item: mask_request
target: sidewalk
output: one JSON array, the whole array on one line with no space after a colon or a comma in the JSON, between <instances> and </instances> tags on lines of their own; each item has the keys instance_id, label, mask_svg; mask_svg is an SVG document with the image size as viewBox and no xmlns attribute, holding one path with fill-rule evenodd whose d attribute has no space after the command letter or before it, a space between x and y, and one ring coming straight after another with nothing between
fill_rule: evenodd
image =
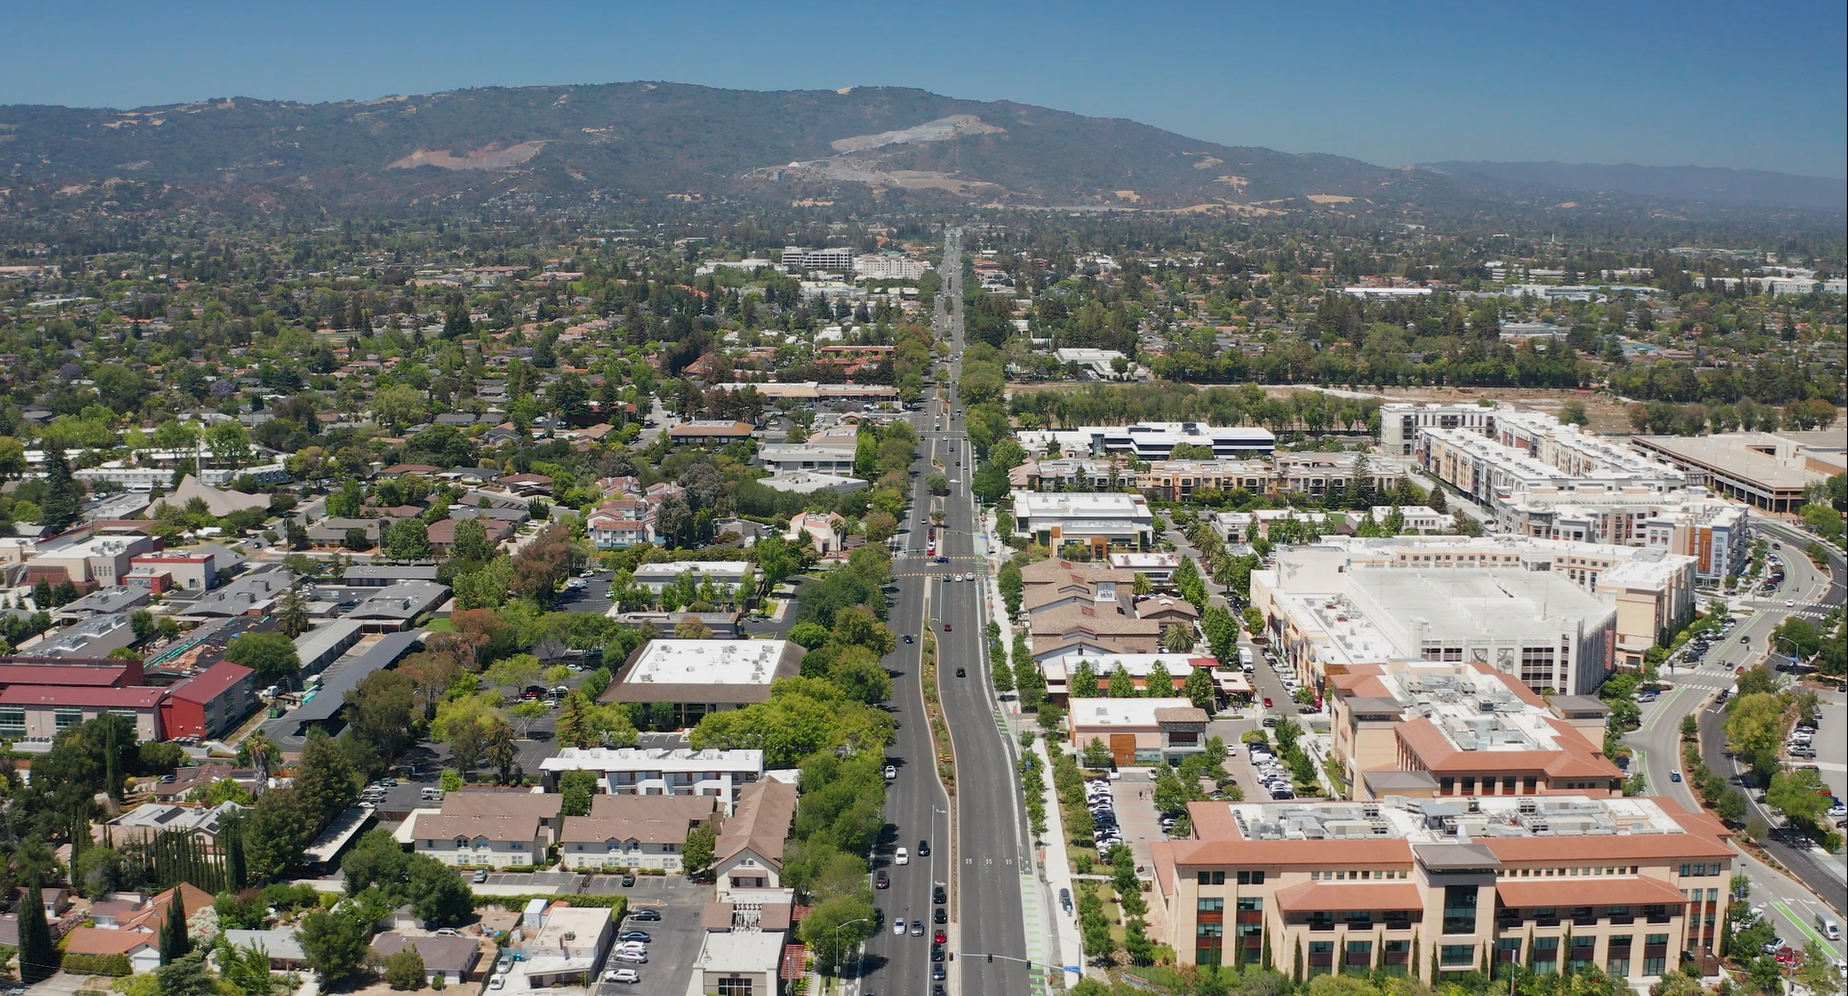
<instances>
[{"instance_id":1,"label":"sidewalk","mask_svg":"<svg viewBox=\"0 0 1848 996\"><path fill-rule=\"evenodd\" d=\"M1047 813L1047 838L1045 846L1035 853L1048 889L1054 898L1050 906L1054 944L1051 953L1066 970L1064 975L1065 987L1070 990L1083 976L1081 971L1085 961L1080 932L1075 917L1076 888L1073 883L1057 793L1051 774L1051 761L1043 738L1036 738L1032 749L1046 770L1044 795ZM1074 898L1074 912L1068 913L1056 898L1061 889L1067 890Z\"/></svg>"}]
</instances>

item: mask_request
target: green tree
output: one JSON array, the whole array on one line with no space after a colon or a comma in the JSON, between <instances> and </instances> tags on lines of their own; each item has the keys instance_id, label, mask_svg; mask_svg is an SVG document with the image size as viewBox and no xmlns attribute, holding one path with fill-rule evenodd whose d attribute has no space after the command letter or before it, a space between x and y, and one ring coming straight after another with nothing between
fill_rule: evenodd
<instances>
[{"instance_id":1,"label":"green tree","mask_svg":"<svg viewBox=\"0 0 1848 996\"><path fill-rule=\"evenodd\" d=\"M1766 793L1765 801L1792 820L1813 827L1819 825L1831 804L1827 786L1823 784L1817 772L1806 770L1794 770L1773 775Z\"/></svg>"},{"instance_id":2,"label":"green tree","mask_svg":"<svg viewBox=\"0 0 1848 996\"><path fill-rule=\"evenodd\" d=\"M422 989L426 982L425 964L414 944L406 943L401 949L383 959L383 977L391 989L400 991Z\"/></svg>"},{"instance_id":3,"label":"green tree","mask_svg":"<svg viewBox=\"0 0 1848 996\"><path fill-rule=\"evenodd\" d=\"M990 658L991 680L994 690L998 693L1004 695L1014 690L1016 685L1014 672L1008 661L1006 653L991 653ZM996 647L1001 646L997 642Z\"/></svg>"},{"instance_id":4,"label":"green tree","mask_svg":"<svg viewBox=\"0 0 1848 996\"><path fill-rule=\"evenodd\" d=\"M690 830L682 849L682 863L687 876L696 881L705 881L710 875L715 861L716 839L716 829L711 820L707 820Z\"/></svg>"},{"instance_id":5,"label":"green tree","mask_svg":"<svg viewBox=\"0 0 1848 996\"><path fill-rule=\"evenodd\" d=\"M226 645L225 659L252 669L258 685L292 682L298 673L300 666L299 656L292 640L282 632L269 631L265 632L247 632L235 637Z\"/></svg>"},{"instance_id":6,"label":"green tree","mask_svg":"<svg viewBox=\"0 0 1848 996\"><path fill-rule=\"evenodd\" d=\"M408 518L394 521L386 532L383 553L387 558L399 560L413 560L425 558L429 555L427 526L420 519Z\"/></svg>"},{"instance_id":7,"label":"green tree","mask_svg":"<svg viewBox=\"0 0 1848 996\"><path fill-rule=\"evenodd\" d=\"M997 576L997 583L1003 596L1006 609L1010 618L1018 616L1021 610L1024 591L1024 585L1020 565L1011 559L1002 565Z\"/></svg>"},{"instance_id":8,"label":"green tree","mask_svg":"<svg viewBox=\"0 0 1848 996\"><path fill-rule=\"evenodd\" d=\"M478 518L460 520L456 525L451 550L451 559L480 564L495 558L496 546L488 541L485 525Z\"/></svg>"},{"instance_id":9,"label":"green tree","mask_svg":"<svg viewBox=\"0 0 1848 996\"><path fill-rule=\"evenodd\" d=\"M1119 663L1112 671L1108 679L1108 698L1128 698L1137 697L1141 694L1135 687L1133 677L1125 665Z\"/></svg>"},{"instance_id":10,"label":"green tree","mask_svg":"<svg viewBox=\"0 0 1848 996\"><path fill-rule=\"evenodd\" d=\"M414 690L410 679L395 670L379 670L368 675L345 697L348 735L368 746L377 766L388 767L415 741L412 725L415 718Z\"/></svg>"},{"instance_id":11,"label":"green tree","mask_svg":"<svg viewBox=\"0 0 1848 996\"><path fill-rule=\"evenodd\" d=\"M589 770L571 770L563 773L559 780L559 789L561 796L561 813L565 816L589 816L598 783L597 773Z\"/></svg>"},{"instance_id":12,"label":"green tree","mask_svg":"<svg viewBox=\"0 0 1848 996\"><path fill-rule=\"evenodd\" d=\"M1077 668L1071 673L1069 681L1069 693L1071 698L1094 698L1099 696L1099 681L1093 664L1086 658L1081 658Z\"/></svg>"},{"instance_id":13,"label":"green tree","mask_svg":"<svg viewBox=\"0 0 1848 996\"><path fill-rule=\"evenodd\" d=\"M317 910L308 913L301 922L298 934L307 965L329 983L337 983L352 975L363 962L368 950L363 926L346 912Z\"/></svg>"},{"instance_id":14,"label":"green tree","mask_svg":"<svg viewBox=\"0 0 1848 996\"><path fill-rule=\"evenodd\" d=\"M1175 623L1163 628L1161 640L1163 649L1172 653L1185 653L1191 651L1195 644L1194 628L1190 624Z\"/></svg>"},{"instance_id":15,"label":"green tree","mask_svg":"<svg viewBox=\"0 0 1848 996\"><path fill-rule=\"evenodd\" d=\"M1205 668L1191 668L1184 682L1182 693L1195 707L1211 711L1216 701L1216 694L1214 683Z\"/></svg>"},{"instance_id":16,"label":"green tree","mask_svg":"<svg viewBox=\"0 0 1848 996\"><path fill-rule=\"evenodd\" d=\"M306 601L295 587L290 587L277 596L276 613L279 628L283 634L293 640L309 630L312 624Z\"/></svg>"},{"instance_id":17,"label":"green tree","mask_svg":"<svg viewBox=\"0 0 1848 996\"><path fill-rule=\"evenodd\" d=\"M155 973L159 996L216 996L217 989L215 980L205 964L205 951L194 951L186 955L165 963Z\"/></svg>"},{"instance_id":18,"label":"green tree","mask_svg":"<svg viewBox=\"0 0 1848 996\"><path fill-rule=\"evenodd\" d=\"M34 878L29 880L26 892L17 910L19 936L18 957L21 981L29 985L44 980L58 971L61 952L53 946L44 910L42 893L39 882Z\"/></svg>"},{"instance_id":19,"label":"green tree","mask_svg":"<svg viewBox=\"0 0 1848 996\"><path fill-rule=\"evenodd\" d=\"M805 621L796 624L789 630L788 639L809 650L814 650L828 642L831 634L827 627L813 621Z\"/></svg>"},{"instance_id":20,"label":"green tree","mask_svg":"<svg viewBox=\"0 0 1848 996\"><path fill-rule=\"evenodd\" d=\"M159 951L161 965L167 965L187 956L193 949L189 934L184 904L177 892L168 906L167 915L159 931Z\"/></svg>"},{"instance_id":21,"label":"green tree","mask_svg":"<svg viewBox=\"0 0 1848 996\"><path fill-rule=\"evenodd\" d=\"M1198 610L1204 611L1207 602L1208 592L1205 580L1201 574L1198 566L1191 557L1183 556L1173 575L1172 582L1179 594Z\"/></svg>"}]
</instances>

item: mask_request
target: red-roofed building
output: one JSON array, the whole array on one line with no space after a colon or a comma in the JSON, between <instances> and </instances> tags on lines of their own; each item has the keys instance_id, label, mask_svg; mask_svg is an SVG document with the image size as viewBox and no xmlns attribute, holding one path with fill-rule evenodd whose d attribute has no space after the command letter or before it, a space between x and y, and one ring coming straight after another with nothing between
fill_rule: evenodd
<instances>
[{"instance_id":1,"label":"red-roofed building","mask_svg":"<svg viewBox=\"0 0 1848 996\"><path fill-rule=\"evenodd\" d=\"M257 702L253 670L228 661L222 661L204 672L171 687L160 705L161 722L167 738L193 736L203 738L217 737L246 717Z\"/></svg>"},{"instance_id":2,"label":"red-roofed building","mask_svg":"<svg viewBox=\"0 0 1848 996\"><path fill-rule=\"evenodd\" d=\"M140 685L143 679L143 666L140 660L107 658L87 659L23 656L0 657L0 687L23 685L66 687L103 687L122 688Z\"/></svg>"}]
</instances>

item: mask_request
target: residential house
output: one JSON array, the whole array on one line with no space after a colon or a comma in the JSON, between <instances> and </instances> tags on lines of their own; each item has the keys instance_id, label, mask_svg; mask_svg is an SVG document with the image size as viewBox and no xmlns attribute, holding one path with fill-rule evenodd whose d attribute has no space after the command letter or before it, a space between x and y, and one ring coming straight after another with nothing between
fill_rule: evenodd
<instances>
[{"instance_id":1,"label":"residential house","mask_svg":"<svg viewBox=\"0 0 1848 996\"><path fill-rule=\"evenodd\" d=\"M556 835L562 798L558 795L521 792L457 792L447 794L439 811L418 810L413 815L414 823L404 831L414 851L453 866L503 868L531 866L542 862Z\"/></svg>"},{"instance_id":2,"label":"residential house","mask_svg":"<svg viewBox=\"0 0 1848 996\"><path fill-rule=\"evenodd\" d=\"M464 983L475 968L480 956L480 941L476 937L458 934L388 931L376 936L369 947L382 960L407 949L414 950L423 962L426 984L437 986L437 978L441 975L445 987Z\"/></svg>"},{"instance_id":3,"label":"residential house","mask_svg":"<svg viewBox=\"0 0 1848 996\"><path fill-rule=\"evenodd\" d=\"M715 847L715 874L721 900L733 889L780 888L785 845L793 820L797 796L797 786L774 778L751 783L740 792L738 804L732 816L726 820Z\"/></svg>"}]
</instances>

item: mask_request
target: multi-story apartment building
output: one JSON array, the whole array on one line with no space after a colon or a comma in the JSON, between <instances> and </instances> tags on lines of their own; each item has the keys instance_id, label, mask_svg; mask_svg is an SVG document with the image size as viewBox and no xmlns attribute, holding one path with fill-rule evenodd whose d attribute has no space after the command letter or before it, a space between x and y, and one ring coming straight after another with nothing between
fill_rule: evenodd
<instances>
[{"instance_id":1,"label":"multi-story apartment building","mask_svg":"<svg viewBox=\"0 0 1848 996\"><path fill-rule=\"evenodd\" d=\"M694 795L715 797L724 812L730 813L744 787L763 778L764 756L762 749L703 749L623 748L566 748L541 762L541 770L548 789L556 789L558 776L568 770L590 770L600 773L599 792L617 795Z\"/></svg>"},{"instance_id":2,"label":"multi-story apartment building","mask_svg":"<svg viewBox=\"0 0 1848 996\"><path fill-rule=\"evenodd\" d=\"M1219 427L1193 422L1145 422L1123 426L1087 426L1074 429L1024 431L1017 434L1022 446L1031 452L1100 456L1111 453L1128 453L1143 461L1167 459L1178 444L1209 447L1217 459L1267 455L1274 450L1275 436L1268 430L1254 426Z\"/></svg>"},{"instance_id":3,"label":"multi-story apartment building","mask_svg":"<svg viewBox=\"0 0 1848 996\"><path fill-rule=\"evenodd\" d=\"M1169 944L1182 964L1265 965L1302 980L1321 975L1379 973L1437 983L1448 977L1517 963L1543 975L1598 969L1638 987L1694 958L1716 955L1734 855L1724 826L1665 797L1514 796L1438 800L1395 797L1377 801L1304 804L1191 803L1192 837L1153 843L1154 891Z\"/></svg>"},{"instance_id":4,"label":"multi-story apartment building","mask_svg":"<svg viewBox=\"0 0 1848 996\"><path fill-rule=\"evenodd\" d=\"M1412 454L1418 432L1425 429L1463 429L1487 435L1492 430L1500 407L1486 407L1473 403L1452 405L1393 402L1381 405L1378 411L1380 428L1379 433L1381 450L1388 455L1408 456Z\"/></svg>"}]
</instances>

